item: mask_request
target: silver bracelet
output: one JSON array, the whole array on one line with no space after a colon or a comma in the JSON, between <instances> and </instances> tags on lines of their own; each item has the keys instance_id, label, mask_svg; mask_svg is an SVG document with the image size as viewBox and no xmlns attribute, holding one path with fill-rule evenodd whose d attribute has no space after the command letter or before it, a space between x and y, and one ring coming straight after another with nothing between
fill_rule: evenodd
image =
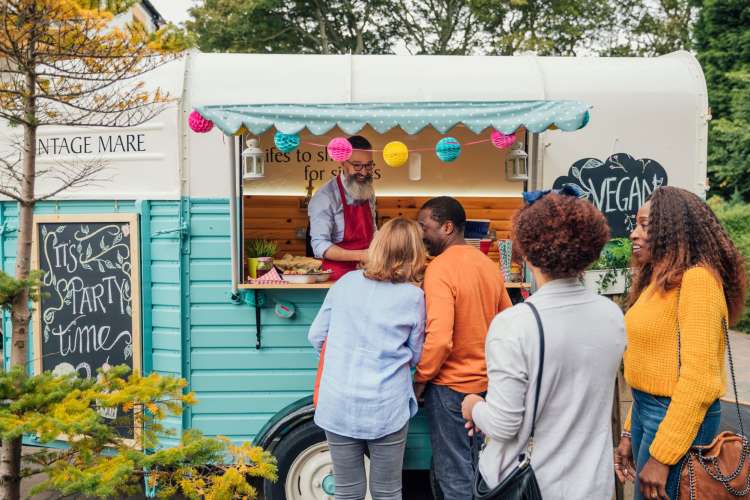
<instances>
[{"instance_id":1,"label":"silver bracelet","mask_svg":"<svg viewBox=\"0 0 750 500\"><path fill-rule=\"evenodd\" d=\"M632 436L630 432L625 430L624 429L621 433L621 438L632 438Z\"/></svg>"}]
</instances>

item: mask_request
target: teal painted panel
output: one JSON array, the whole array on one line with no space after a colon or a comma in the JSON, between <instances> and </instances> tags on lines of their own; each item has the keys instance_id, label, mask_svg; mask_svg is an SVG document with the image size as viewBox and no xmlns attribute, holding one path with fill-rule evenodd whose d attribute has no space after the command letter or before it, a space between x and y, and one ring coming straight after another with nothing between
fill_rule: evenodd
<instances>
[{"instance_id":1,"label":"teal painted panel","mask_svg":"<svg viewBox=\"0 0 750 500\"><path fill-rule=\"evenodd\" d=\"M15 238L12 239L8 238L3 241L3 248L4 258L8 259L13 258L17 255L17 239ZM15 227L15 224L12 225Z\"/></svg>"},{"instance_id":2,"label":"teal painted panel","mask_svg":"<svg viewBox=\"0 0 750 500\"><path fill-rule=\"evenodd\" d=\"M154 370L160 372L167 372L177 374L181 373L181 357L179 351L165 351L154 349L152 354Z\"/></svg>"},{"instance_id":3,"label":"teal painted panel","mask_svg":"<svg viewBox=\"0 0 750 500\"><path fill-rule=\"evenodd\" d=\"M226 259L230 254L231 247L230 244L230 238L228 237L196 237L192 238L190 243L191 255L192 259L222 259L224 262L224 266L231 266L230 261Z\"/></svg>"},{"instance_id":4,"label":"teal painted panel","mask_svg":"<svg viewBox=\"0 0 750 500\"><path fill-rule=\"evenodd\" d=\"M225 282L212 283L202 282L195 282L190 285L190 295L191 303L196 304L202 303L205 304L226 304L230 303L231 289L231 283L227 281Z\"/></svg>"},{"instance_id":5,"label":"teal painted panel","mask_svg":"<svg viewBox=\"0 0 750 500\"><path fill-rule=\"evenodd\" d=\"M292 302L297 305L313 304L317 311L324 300L328 290L322 289L311 289L309 290L287 290L279 291L275 290L271 291L266 291L265 294L272 300L279 300Z\"/></svg>"},{"instance_id":6,"label":"teal painted panel","mask_svg":"<svg viewBox=\"0 0 750 500\"><path fill-rule=\"evenodd\" d=\"M180 282L179 269L179 264L176 262L158 262L151 265L152 281L154 283L172 283L177 284Z\"/></svg>"},{"instance_id":7,"label":"teal painted panel","mask_svg":"<svg viewBox=\"0 0 750 500\"><path fill-rule=\"evenodd\" d=\"M221 281L226 282L231 280L231 267L227 261L223 260L191 260L190 267L190 271L191 281ZM228 246L226 251L229 251Z\"/></svg>"},{"instance_id":8,"label":"teal painted panel","mask_svg":"<svg viewBox=\"0 0 750 500\"><path fill-rule=\"evenodd\" d=\"M160 217L175 217L179 209L179 201L151 201L151 213L152 219Z\"/></svg>"},{"instance_id":9,"label":"teal painted panel","mask_svg":"<svg viewBox=\"0 0 750 500\"><path fill-rule=\"evenodd\" d=\"M230 232L230 225L229 218L222 214L220 215L194 215L191 219L190 228L192 237L201 236L229 236Z\"/></svg>"},{"instance_id":10,"label":"teal painted panel","mask_svg":"<svg viewBox=\"0 0 750 500\"><path fill-rule=\"evenodd\" d=\"M193 407L194 414L220 414L225 413L264 414L277 412L292 403L308 396L310 392L293 392L277 393L269 392L253 393L226 392L220 393L201 394L197 405Z\"/></svg>"},{"instance_id":11,"label":"teal painted panel","mask_svg":"<svg viewBox=\"0 0 750 500\"><path fill-rule=\"evenodd\" d=\"M154 328L152 332L152 345L154 349L167 350L179 352L181 349L181 339L180 330L177 328L173 329L161 328Z\"/></svg>"},{"instance_id":12,"label":"teal painted panel","mask_svg":"<svg viewBox=\"0 0 750 500\"><path fill-rule=\"evenodd\" d=\"M218 367L229 370L236 369L270 370L275 369L317 369L318 360L312 349L279 348L247 349L205 348L194 348L191 357L193 370L209 370Z\"/></svg>"},{"instance_id":13,"label":"teal painted panel","mask_svg":"<svg viewBox=\"0 0 750 500\"><path fill-rule=\"evenodd\" d=\"M275 369L262 371L244 370L219 370L193 371L192 376L192 389L200 395L204 392L217 391L308 391L312 393L316 372L314 369L300 370L298 366L288 370Z\"/></svg>"},{"instance_id":14,"label":"teal painted panel","mask_svg":"<svg viewBox=\"0 0 750 500\"><path fill-rule=\"evenodd\" d=\"M180 306L180 287L176 284L165 284L157 283L152 285L152 305L157 306Z\"/></svg>"},{"instance_id":15,"label":"teal painted panel","mask_svg":"<svg viewBox=\"0 0 750 500\"><path fill-rule=\"evenodd\" d=\"M175 212L174 217L160 217L152 218L151 223L151 238L155 241L175 239L173 240L179 240L179 233L178 231L161 234L156 234L166 231L176 230L179 226L177 215Z\"/></svg>"},{"instance_id":16,"label":"teal painted panel","mask_svg":"<svg viewBox=\"0 0 750 500\"><path fill-rule=\"evenodd\" d=\"M193 348L204 347L253 348L255 348L255 326L233 325L219 327L201 326L192 328L192 344ZM262 332L262 342L263 348L282 347L311 347L307 339L308 327L304 325L294 326L272 325L264 325Z\"/></svg>"},{"instance_id":17,"label":"teal painted panel","mask_svg":"<svg viewBox=\"0 0 750 500\"><path fill-rule=\"evenodd\" d=\"M253 307L246 305L238 305L228 304L226 305L194 305L191 309L192 324L196 326L205 325L255 325L255 311ZM289 326L300 325L309 325L313 321L319 310L318 306L302 304L297 307L295 315L290 319L279 318L274 313L272 307L262 307L261 312L261 325L285 325Z\"/></svg>"},{"instance_id":18,"label":"teal painted panel","mask_svg":"<svg viewBox=\"0 0 750 500\"><path fill-rule=\"evenodd\" d=\"M152 324L154 328L162 327L175 328L179 329L181 327L180 312L179 308L175 306L155 306L152 311Z\"/></svg>"},{"instance_id":19,"label":"teal painted panel","mask_svg":"<svg viewBox=\"0 0 750 500\"><path fill-rule=\"evenodd\" d=\"M193 426L208 435L223 435L228 434L242 436L242 435L253 436L259 431L272 416L272 414L259 414L257 415L194 415L192 420Z\"/></svg>"},{"instance_id":20,"label":"teal painted panel","mask_svg":"<svg viewBox=\"0 0 750 500\"><path fill-rule=\"evenodd\" d=\"M150 247L151 251L151 261L175 261L179 256L179 240L160 239L152 239Z\"/></svg>"},{"instance_id":21,"label":"teal painted panel","mask_svg":"<svg viewBox=\"0 0 750 500\"><path fill-rule=\"evenodd\" d=\"M203 214L222 215L229 215L229 199L192 199L191 211L191 215L195 216Z\"/></svg>"}]
</instances>

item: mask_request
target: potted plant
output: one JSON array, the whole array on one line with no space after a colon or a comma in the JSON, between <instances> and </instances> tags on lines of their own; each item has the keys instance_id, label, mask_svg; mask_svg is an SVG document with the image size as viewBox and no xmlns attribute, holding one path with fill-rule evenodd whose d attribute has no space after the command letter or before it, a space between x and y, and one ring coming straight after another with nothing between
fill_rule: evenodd
<instances>
[{"instance_id":1,"label":"potted plant","mask_svg":"<svg viewBox=\"0 0 750 500\"><path fill-rule=\"evenodd\" d=\"M584 274L583 282L586 287L600 294L607 295L616 295L626 293L630 285L631 273L630 266L632 251L632 245L628 238L614 238L605 245L599 257Z\"/></svg>"},{"instance_id":2,"label":"potted plant","mask_svg":"<svg viewBox=\"0 0 750 500\"><path fill-rule=\"evenodd\" d=\"M276 243L266 240L251 239L245 242L245 255L247 259L248 271L250 278L255 279L265 274L273 268L273 258L279 249Z\"/></svg>"}]
</instances>

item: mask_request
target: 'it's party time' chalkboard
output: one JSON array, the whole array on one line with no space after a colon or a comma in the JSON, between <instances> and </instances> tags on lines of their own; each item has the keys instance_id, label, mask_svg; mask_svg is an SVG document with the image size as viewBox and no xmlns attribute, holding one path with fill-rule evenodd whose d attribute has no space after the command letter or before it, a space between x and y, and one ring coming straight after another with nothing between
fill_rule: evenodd
<instances>
[{"instance_id":1,"label":"'it's party time' chalkboard","mask_svg":"<svg viewBox=\"0 0 750 500\"><path fill-rule=\"evenodd\" d=\"M141 350L138 219L134 214L105 214L107 215L37 216L34 221L34 268L43 270L42 294L41 301L35 309L34 324L35 372L52 371L57 374L75 373L79 376L88 378L97 377L97 369L126 364L136 373L140 372ZM120 408L98 408L99 413L114 426L122 437L137 442L137 423L132 410L126 413Z\"/></svg>"}]
</instances>

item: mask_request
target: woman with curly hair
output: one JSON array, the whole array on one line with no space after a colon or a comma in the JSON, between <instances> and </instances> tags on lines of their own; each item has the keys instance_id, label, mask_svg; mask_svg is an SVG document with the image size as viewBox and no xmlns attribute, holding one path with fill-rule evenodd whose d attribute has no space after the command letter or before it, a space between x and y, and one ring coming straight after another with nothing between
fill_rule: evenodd
<instances>
[{"instance_id":1,"label":"woman with curly hair","mask_svg":"<svg viewBox=\"0 0 750 500\"><path fill-rule=\"evenodd\" d=\"M544 331L544 347L542 352L537 322L530 306L519 304L500 313L491 324L486 340L486 358L489 383L486 400L474 394L465 397L462 410L469 429L475 427L490 438L480 455L479 470L486 485L493 488L513 470L526 446L531 432L541 351L544 355L533 451L531 462L544 500L585 500L610 498L614 487L612 471L612 438L610 420L615 380L625 346L624 320L621 310L612 302L583 287L580 276L599 255L610 234L605 216L589 202L564 192L547 194L520 210L513 221L513 244L532 272L538 289L528 300L538 311Z\"/></svg>"},{"instance_id":2,"label":"woman with curly hair","mask_svg":"<svg viewBox=\"0 0 750 500\"><path fill-rule=\"evenodd\" d=\"M677 494L680 464L692 444L709 444L718 432L720 420L720 396L725 392L725 328L738 320L742 312L747 285L743 258L710 208L696 194L674 187L660 187L638 211L636 228L631 235L634 259L637 270L631 294L631 306L626 315L628 346L624 360L625 379L633 389L633 403L615 457L615 468L619 480L636 480L635 499L675 499Z\"/></svg>"}]
</instances>

